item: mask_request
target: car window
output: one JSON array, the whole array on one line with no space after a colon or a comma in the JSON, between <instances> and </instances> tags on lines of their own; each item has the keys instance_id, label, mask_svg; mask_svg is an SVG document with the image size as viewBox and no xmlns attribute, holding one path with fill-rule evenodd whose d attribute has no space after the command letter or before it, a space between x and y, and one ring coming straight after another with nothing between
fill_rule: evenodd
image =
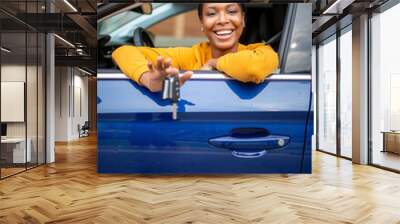
<instances>
[{"instance_id":1,"label":"car window","mask_svg":"<svg viewBox=\"0 0 400 224\"><path fill-rule=\"evenodd\" d=\"M132 21L133 20L138 18L138 17L143 15L142 13L136 12L132 10L128 11L125 11L113 16L110 18L106 19L98 24L97 31L98 29L98 35L107 35L111 33L117 29ZM160 3L153 3L152 6L153 10L163 5Z\"/></svg>"},{"instance_id":2,"label":"car window","mask_svg":"<svg viewBox=\"0 0 400 224\"><path fill-rule=\"evenodd\" d=\"M98 35L105 35L109 34L120 27L133 20L142 15L142 14L137 12L131 11L128 11L121 13L103 21L102 23L98 24Z\"/></svg>"},{"instance_id":3,"label":"car window","mask_svg":"<svg viewBox=\"0 0 400 224\"><path fill-rule=\"evenodd\" d=\"M201 26L195 9L190 11L173 16L154 25L147 29L154 37L154 43L156 47L189 47L199 42L207 40L207 39L201 31L200 28Z\"/></svg>"}]
</instances>

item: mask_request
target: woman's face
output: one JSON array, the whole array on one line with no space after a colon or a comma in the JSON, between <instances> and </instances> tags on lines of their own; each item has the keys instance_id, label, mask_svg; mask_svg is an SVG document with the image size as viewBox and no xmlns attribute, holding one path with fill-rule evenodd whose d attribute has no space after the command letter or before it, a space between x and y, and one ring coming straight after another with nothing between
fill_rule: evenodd
<instances>
[{"instance_id":1,"label":"woman's face","mask_svg":"<svg viewBox=\"0 0 400 224\"><path fill-rule=\"evenodd\" d=\"M223 51L227 51L232 49L236 46L243 31L244 23L244 13L238 3L204 3L202 7L203 7L202 16L201 22L203 27L203 31L208 38L211 45L219 50Z\"/></svg>"}]
</instances>

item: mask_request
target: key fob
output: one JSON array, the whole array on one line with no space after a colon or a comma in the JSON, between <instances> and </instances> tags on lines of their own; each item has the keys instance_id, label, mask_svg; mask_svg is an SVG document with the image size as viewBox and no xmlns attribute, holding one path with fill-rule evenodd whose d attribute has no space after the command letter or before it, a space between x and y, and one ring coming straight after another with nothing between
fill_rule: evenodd
<instances>
[{"instance_id":1,"label":"key fob","mask_svg":"<svg viewBox=\"0 0 400 224\"><path fill-rule=\"evenodd\" d=\"M179 78L175 76L171 76L173 77L166 77L163 84L162 97L162 99L166 100L168 99L172 101L172 102L176 102L179 100L180 94Z\"/></svg>"},{"instance_id":2,"label":"key fob","mask_svg":"<svg viewBox=\"0 0 400 224\"><path fill-rule=\"evenodd\" d=\"M172 76L174 77L166 77L163 84L162 97L162 99L167 100L171 100L172 104L172 118L173 120L177 120L177 103L180 97L180 91L179 78L176 76Z\"/></svg>"}]
</instances>

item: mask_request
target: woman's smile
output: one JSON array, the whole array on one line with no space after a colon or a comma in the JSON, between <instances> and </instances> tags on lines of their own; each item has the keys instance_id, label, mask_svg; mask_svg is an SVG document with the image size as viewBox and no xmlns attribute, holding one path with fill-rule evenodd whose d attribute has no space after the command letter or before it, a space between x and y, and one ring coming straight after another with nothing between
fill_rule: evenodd
<instances>
[{"instance_id":1,"label":"woman's smile","mask_svg":"<svg viewBox=\"0 0 400 224\"><path fill-rule=\"evenodd\" d=\"M218 30L214 31L215 34L218 39L222 41L228 40L234 36L234 35L235 30L233 29L220 29L222 30Z\"/></svg>"}]
</instances>

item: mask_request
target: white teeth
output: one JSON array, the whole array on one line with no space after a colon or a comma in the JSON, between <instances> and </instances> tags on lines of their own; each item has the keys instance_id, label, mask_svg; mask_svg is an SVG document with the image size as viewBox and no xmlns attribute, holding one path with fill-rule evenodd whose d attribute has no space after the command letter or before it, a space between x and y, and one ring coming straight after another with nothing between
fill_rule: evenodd
<instances>
[{"instance_id":1,"label":"white teeth","mask_svg":"<svg viewBox=\"0 0 400 224\"><path fill-rule=\"evenodd\" d=\"M216 34L219 35L228 35L232 33L234 31L230 30L224 30L220 31L217 31Z\"/></svg>"}]
</instances>

